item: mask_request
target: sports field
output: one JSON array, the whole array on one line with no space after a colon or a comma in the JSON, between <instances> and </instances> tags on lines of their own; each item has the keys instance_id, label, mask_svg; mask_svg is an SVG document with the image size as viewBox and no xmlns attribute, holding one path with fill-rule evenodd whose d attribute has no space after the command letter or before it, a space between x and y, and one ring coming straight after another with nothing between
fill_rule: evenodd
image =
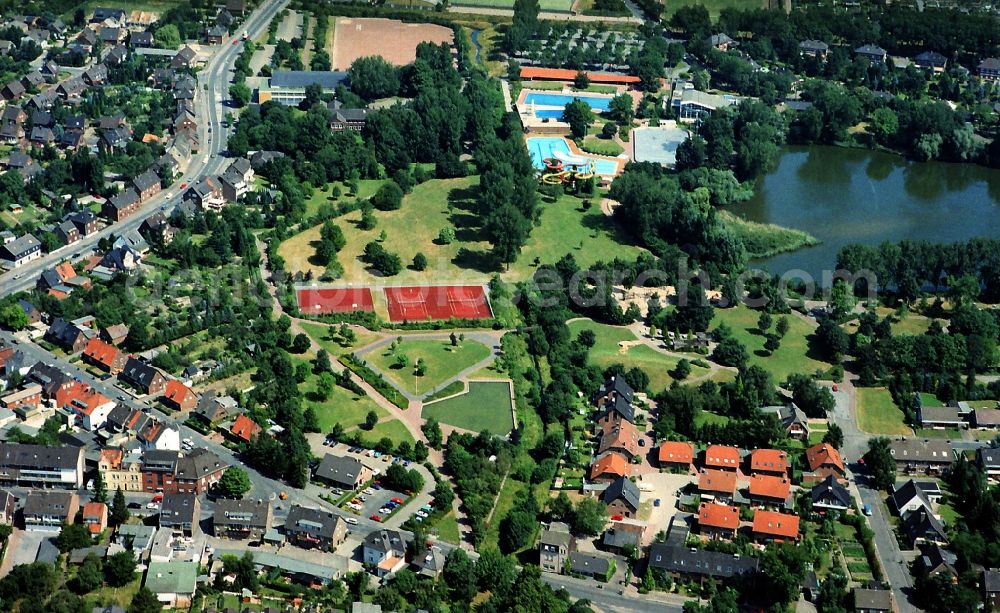
<instances>
[{"instance_id":1,"label":"sports field","mask_svg":"<svg viewBox=\"0 0 1000 613\"><path fill-rule=\"evenodd\" d=\"M416 58L416 48L420 42L431 42L437 44L453 42L453 31L449 28L438 25L422 23L406 23L396 20L377 18L357 18L339 17L336 21L331 63L334 70L347 70L354 60L361 57L379 55L391 64L402 66L410 63Z\"/></svg>"},{"instance_id":2,"label":"sports field","mask_svg":"<svg viewBox=\"0 0 1000 613\"><path fill-rule=\"evenodd\" d=\"M513 427L509 384L505 381L471 381L468 392L457 396L423 406L422 415L425 419L433 418L443 423L464 429L479 432L487 430L495 434L507 434Z\"/></svg>"},{"instance_id":3,"label":"sports field","mask_svg":"<svg viewBox=\"0 0 1000 613\"><path fill-rule=\"evenodd\" d=\"M483 286L410 286L388 288L384 289L387 301L389 318L394 323L408 321L413 322L430 320L463 319L488 319L493 315Z\"/></svg>"},{"instance_id":4,"label":"sports field","mask_svg":"<svg viewBox=\"0 0 1000 613\"><path fill-rule=\"evenodd\" d=\"M371 289L365 288L301 288L296 291L299 308L302 313L317 315L321 314L348 313L360 311L370 312L374 311Z\"/></svg>"}]
</instances>

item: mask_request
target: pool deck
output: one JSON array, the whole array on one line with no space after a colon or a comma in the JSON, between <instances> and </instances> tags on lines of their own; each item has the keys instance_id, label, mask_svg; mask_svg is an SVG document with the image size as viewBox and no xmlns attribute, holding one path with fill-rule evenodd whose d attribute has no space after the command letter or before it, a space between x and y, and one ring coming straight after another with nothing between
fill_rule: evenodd
<instances>
[{"instance_id":1,"label":"pool deck","mask_svg":"<svg viewBox=\"0 0 1000 613\"><path fill-rule=\"evenodd\" d=\"M628 89L620 86L618 92L611 94L606 94L574 91L568 83L560 90L541 90L528 87L522 89L518 96L516 103L522 123L525 128L557 127L568 129L568 124L559 120L548 118L537 118L534 113L536 106L525 103L526 97L532 93L550 95L567 95L583 97L612 98L619 93ZM540 105L536 108L555 109L562 108L557 106ZM594 110L595 114L600 115L602 111Z\"/></svg>"},{"instance_id":2,"label":"pool deck","mask_svg":"<svg viewBox=\"0 0 1000 613\"><path fill-rule=\"evenodd\" d=\"M676 149L689 137L689 131L681 126L674 120L660 121L659 127L650 127L647 121L643 121L641 125L631 131L628 150L632 161L649 161L672 167L676 161ZM640 134L644 132L648 135L652 133L661 136L644 139L644 144L652 149L642 151L640 145Z\"/></svg>"},{"instance_id":3,"label":"pool deck","mask_svg":"<svg viewBox=\"0 0 1000 613\"><path fill-rule=\"evenodd\" d=\"M571 154L570 155L609 161L617 165L614 174L597 174L604 178L613 178L618 175L624 170L624 166L630 161L625 153L616 157L605 156L594 154L584 151L578 147L574 141L564 136L554 135L550 133L534 132L529 131L525 137L526 141L530 138L536 137L551 138L561 138L566 142Z\"/></svg>"}]
</instances>

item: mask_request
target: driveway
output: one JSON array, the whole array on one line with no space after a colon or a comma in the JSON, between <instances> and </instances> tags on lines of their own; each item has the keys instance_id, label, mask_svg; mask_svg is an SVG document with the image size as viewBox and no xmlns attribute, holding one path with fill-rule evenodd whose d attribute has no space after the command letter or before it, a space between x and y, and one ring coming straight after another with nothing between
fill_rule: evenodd
<instances>
[{"instance_id":1,"label":"driveway","mask_svg":"<svg viewBox=\"0 0 1000 613\"><path fill-rule=\"evenodd\" d=\"M12 536L12 549L9 549L4 561L3 569L5 574L14 566L22 564L29 564L35 561L42 541L48 538L54 538L57 533L31 532L24 531L17 529Z\"/></svg>"}]
</instances>

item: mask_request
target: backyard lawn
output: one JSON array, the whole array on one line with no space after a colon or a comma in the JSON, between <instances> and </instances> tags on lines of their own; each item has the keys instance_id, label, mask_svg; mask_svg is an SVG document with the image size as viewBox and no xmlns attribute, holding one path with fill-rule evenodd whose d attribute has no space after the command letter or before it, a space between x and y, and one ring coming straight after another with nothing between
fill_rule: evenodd
<instances>
[{"instance_id":1,"label":"backyard lawn","mask_svg":"<svg viewBox=\"0 0 1000 613\"><path fill-rule=\"evenodd\" d=\"M911 429L904 424L904 414L894 403L888 390L884 388L857 388L857 415L858 425L861 430L871 434L888 435L911 434Z\"/></svg>"},{"instance_id":2,"label":"backyard lawn","mask_svg":"<svg viewBox=\"0 0 1000 613\"><path fill-rule=\"evenodd\" d=\"M587 328L595 333L597 343L589 350L590 361L603 369L620 362L627 368L638 367L644 370L650 379L650 391L657 392L669 386L674 380L670 373L676 366L681 358L662 353L644 344L631 345L623 353L619 346L620 342L637 340L632 332L627 328L601 324L588 319L579 319L569 323L571 333L574 337ZM691 373L688 378L692 379L705 375L709 370L692 364ZM693 355L690 359L695 359L699 356Z\"/></svg>"},{"instance_id":3,"label":"backyard lawn","mask_svg":"<svg viewBox=\"0 0 1000 613\"><path fill-rule=\"evenodd\" d=\"M419 339L404 339L394 352L387 346L364 354L363 359L382 372L388 381L398 388L414 395L426 395L434 392L443 384L464 370L491 356L491 349L483 344L467 339L454 347L446 340ZM420 377L414 377L414 368L419 359L423 360L426 366L426 373ZM396 358L401 355L406 356L407 366L396 365Z\"/></svg>"},{"instance_id":4,"label":"backyard lawn","mask_svg":"<svg viewBox=\"0 0 1000 613\"><path fill-rule=\"evenodd\" d=\"M831 365L808 356L808 338L813 332L813 326L793 314L788 314L789 330L781 341L780 346L773 354L767 355L763 348L766 340L757 328L759 313L741 304L732 308L716 309L710 328L714 329L721 322L725 322L733 332L733 336L746 347L750 355L750 364L758 364L773 374L776 382L783 382L791 373L800 373L811 374L818 370L825 372ZM781 316L774 316L775 321Z\"/></svg>"},{"instance_id":5,"label":"backyard lawn","mask_svg":"<svg viewBox=\"0 0 1000 613\"><path fill-rule=\"evenodd\" d=\"M469 382L469 392L423 406L422 415L425 419L433 418L442 423L477 432L488 431L495 434L506 435L513 428L509 384L505 382L474 382Z\"/></svg>"}]
</instances>

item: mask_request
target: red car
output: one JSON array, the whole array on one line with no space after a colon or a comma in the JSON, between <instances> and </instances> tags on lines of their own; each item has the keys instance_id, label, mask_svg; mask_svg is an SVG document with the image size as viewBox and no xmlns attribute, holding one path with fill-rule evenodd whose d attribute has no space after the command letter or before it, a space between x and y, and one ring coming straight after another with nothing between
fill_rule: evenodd
<instances>
[{"instance_id":1,"label":"red car","mask_svg":"<svg viewBox=\"0 0 1000 613\"><path fill-rule=\"evenodd\" d=\"M380 515L376 514L371 514L370 519L377 522L381 522L382 521L382 517Z\"/></svg>"},{"instance_id":2,"label":"red car","mask_svg":"<svg viewBox=\"0 0 1000 613\"><path fill-rule=\"evenodd\" d=\"M237 40L233 40L232 45L237 45L239 41Z\"/></svg>"},{"instance_id":3,"label":"red car","mask_svg":"<svg viewBox=\"0 0 1000 613\"><path fill-rule=\"evenodd\" d=\"M163 498L163 494L157 494L152 498L152 502L157 503L158 503L162 502Z\"/></svg>"},{"instance_id":4,"label":"red car","mask_svg":"<svg viewBox=\"0 0 1000 613\"><path fill-rule=\"evenodd\" d=\"M180 189L185 189L187 187L187 183L185 182L184 182L180 184Z\"/></svg>"},{"instance_id":5,"label":"red car","mask_svg":"<svg viewBox=\"0 0 1000 613\"><path fill-rule=\"evenodd\" d=\"M391 501L396 503L399 504L403 504L404 502L404 500L398 497L394 497L390 499L392 500Z\"/></svg>"}]
</instances>

